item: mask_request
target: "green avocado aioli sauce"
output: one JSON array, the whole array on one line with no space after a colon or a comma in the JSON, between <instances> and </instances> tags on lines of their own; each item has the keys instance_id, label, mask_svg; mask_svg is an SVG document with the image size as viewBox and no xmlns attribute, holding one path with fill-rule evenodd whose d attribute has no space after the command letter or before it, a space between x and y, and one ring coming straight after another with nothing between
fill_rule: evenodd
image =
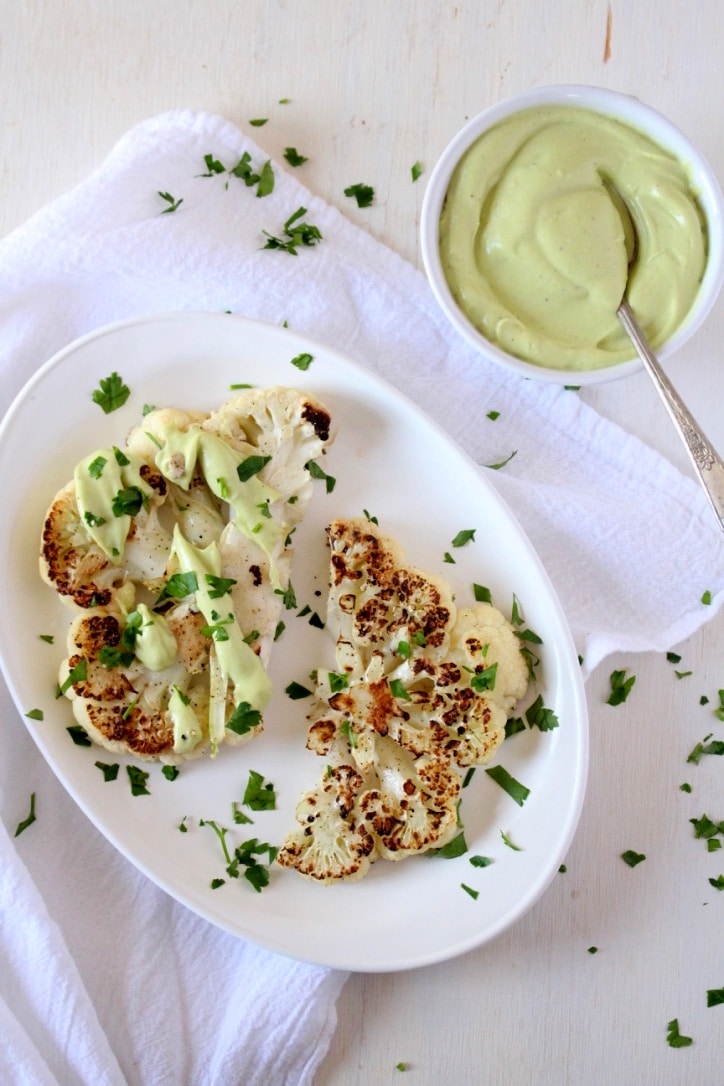
<instances>
[{"instance_id":1,"label":"green avocado aioli sauce","mask_svg":"<svg viewBox=\"0 0 724 1086\"><path fill-rule=\"evenodd\" d=\"M151 611L145 603L137 603L135 611L141 617L134 643L134 651L141 664L151 671L158 672L170 667L176 658L177 648L176 640L163 615Z\"/></svg>"},{"instance_id":2,"label":"green avocado aioli sauce","mask_svg":"<svg viewBox=\"0 0 724 1086\"><path fill-rule=\"evenodd\" d=\"M242 481L237 471L244 458L233 447L216 434L191 426L186 432L173 427L165 429L161 438L164 444L156 456L156 464L166 477L184 489L188 489L198 462L208 487L216 497L228 503L233 511L235 523L246 537L254 539L270 560L272 585L276 588L281 587L273 555L284 535L283 528L271 517L269 505L280 497L279 492L266 484L254 474Z\"/></svg>"},{"instance_id":3,"label":"green avocado aioli sauce","mask_svg":"<svg viewBox=\"0 0 724 1086\"><path fill-rule=\"evenodd\" d=\"M707 255L705 221L684 164L635 129L605 115L576 106L540 106L506 118L483 135L466 152L452 175L440 220L439 245L444 274L454 298L471 323L494 344L514 356L539 365L562 370L590 370L612 365L632 357L634 352L615 315L624 292L650 342L656 347L669 337L687 316L703 276ZM629 270L623 223L611 197L610 182L620 193L632 216L638 237L638 251Z\"/></svg>"},{"instance_id":4,"label":"green avocado aioli sauce","mask_svg":"<svg viewBox=\"0 0 724 1086\"><path fill-rule=\"evenodd\" d=\"M139 469L143 462L140 458L124 454L117 456L115 448L97 449L76 466L74 473L75 492L80 516L88 533L114 564L120 564L131 523L131 515L128 509L138 508L152 491L141 477Z\"/></svg>"},{"instance_id":5,"label":"green avocado aioli sauce","mask_svg":"<svg viewBox=\"0 0 724 1086\"><path fill-rule=\"evenodd\" d=\"M271 682L259 657L246 642L236 619L231 594L227 593L220 598L212 598L210 591L211 582L221 574L221 563L217 544L213 543L201 550L186 541L176 525L174 532L172 552L177 558L181 572L194 572L197 581L196 602L208 625L215 655L224 681L223 690L217 693L225 705L226 683L232 682L234 705L246 702L254 709L261 710L270 702L272 694ZM223 732L224 714L215 713L213 704L209 710L209 725L212 744L219 741Z\"/></svg>"}]
</instances>

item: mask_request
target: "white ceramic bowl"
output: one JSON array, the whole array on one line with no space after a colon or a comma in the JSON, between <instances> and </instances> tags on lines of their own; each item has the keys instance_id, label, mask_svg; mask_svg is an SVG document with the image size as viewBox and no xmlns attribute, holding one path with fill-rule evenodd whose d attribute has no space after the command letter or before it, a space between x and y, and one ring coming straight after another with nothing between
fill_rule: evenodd
<instances>
[{"instance_id":1,"label":"white ceramic bowl","mask_svg":"<svg viewBox=\"0 0 724 1086\"><path fill-rule=\"evenodd\" d=\"M574 85L555 85L538 88L490 107L471 120L453 139L444 151L429 178L423 202L421 221L421 252L428 279L439 304L451 323L468 342L489 359L521 375L561 384L585 385L621 378L639 370L641 366L638 357L594 370L562 370L545 367L513 356L491 342L471 322L458 306L448 285L441 263L439 248L439 222L450 180L456 166L469 147L486 131L509 116L534 107L556 105L577 106L612 117L643 133L686 165L706 221L708 237L708 257L705 272L693 304L684 320L667 340L657 348L657 356L663 360L683 345L701 325L715 301L724 280L724 202L719 184L709 164L678 128L658 112L633 97L597 87Z\"/></svg>"}]
</instances>

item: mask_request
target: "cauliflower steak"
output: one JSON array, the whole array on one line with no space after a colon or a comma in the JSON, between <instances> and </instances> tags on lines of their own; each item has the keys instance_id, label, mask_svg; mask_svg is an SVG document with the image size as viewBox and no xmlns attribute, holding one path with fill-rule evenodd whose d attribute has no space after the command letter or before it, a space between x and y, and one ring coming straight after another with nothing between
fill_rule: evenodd
<instances>
[{"instance_id":1,"label":"cauliflower steak","mask_svg":"<svg viewBox=\"0 0 724 1086\"><path fill-rule=\"evenodd\" d=\"M67 655L60 666L60 691L70 699L76 720L96 742L113 751L173 763L218 749L219 743L243 743L262 729L262 713L272 694L266 669L290 577L293 532L306 512L313 486L310 468L331 441L329 411L311 395L291 388L248 389L210 414L167 408L152 410L128 436L125 446L97 449L77 464L73 478L52 501L43 526L40 551L40 575L75 614L67 638Z\"/></svg>"},{"instance_id":2,"label":"cauliflower steak","mask_svg":"<svg viewBox=\"0 0 724 1086\"><path fill-rule=\"evenodd\" d=\"M295 815L300 825L289 834L276 862L323 883L360 878L376 857L394 861L442 847L458 832L457 808L461 786L459 769L488 763L505 737L505 724L528 687L528 668L512 626L496 608L485 602L457 609L450 586L441 578L406 565L401 547L363 517L335 521L326 529L331 554L327 625L335 640L337 671L318 670L306 747L325 759L326 771L318 785L303 795Z\"/></svg>"}]
</instances>

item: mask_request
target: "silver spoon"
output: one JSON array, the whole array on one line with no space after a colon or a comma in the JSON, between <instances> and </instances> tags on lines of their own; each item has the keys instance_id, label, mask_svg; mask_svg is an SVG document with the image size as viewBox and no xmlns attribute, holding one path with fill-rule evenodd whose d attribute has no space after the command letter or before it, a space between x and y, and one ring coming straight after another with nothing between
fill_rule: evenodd
<instances>
[{"instance_id":1,"label":"silver spoon","mask_svg":"<svg viewBox=\"0 0 724 1086\"><path fill-rule=\"evenodd\" d=\"M643 334L624 295L617 309L617 315L656 387L687 449L688 453L721 527L724 531L724 463L704 434L665 373ZM638 237L634 221L622 196L609 180L604 180L605 185L622 220L626 245L629 270L635 261L638 248Z\"/></svg>"}]
</instances>

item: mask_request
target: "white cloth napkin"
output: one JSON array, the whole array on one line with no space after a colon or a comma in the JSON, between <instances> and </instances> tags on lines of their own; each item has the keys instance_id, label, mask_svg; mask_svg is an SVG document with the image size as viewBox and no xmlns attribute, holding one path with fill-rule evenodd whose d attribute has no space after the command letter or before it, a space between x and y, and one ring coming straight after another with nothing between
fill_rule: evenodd
<instances>
[{"instance_id":1,"label":"white cloth napkin","mask_svg":"<svg viewBox=\"0 0 724 1086\"><path fill-rule=\"evenodd\" d=\"M561 599L587 671L613 650L667 649L714 615L724 599L724 545L699 488L655 453L584 405L573 391L510 376L478 359L445 323L421 274L301 187L302 171L274 163L275 190L264 198L229 172L208 175L204 155L233 168L246 150L258 171L269 157L233 125L214 115L177 111L149 120L126 135L94 174L0 243L0 405L4 409L37 367L75 337L113 320L168 310L226 310L290 327L345 352L399 387L450 432L477 463L486 466L517 453L503 469L488 474L536 546ZM16 840L0 831L0 1080L13 1084L237 1084L245 1086L311 1083L335 1026L335 1002L345 974L283 959L216 930L167 897L119 856L85 819L46 768L5 694L3 706L4 755L0 768L2 817L10 835L26 813L29 791L36 791L43 816ZM264 231L275 235L300 206L323 235L321 243L292 255L263 249ZM183 202L167 215L161 191Z\"/></svg>"}]
</instances>

